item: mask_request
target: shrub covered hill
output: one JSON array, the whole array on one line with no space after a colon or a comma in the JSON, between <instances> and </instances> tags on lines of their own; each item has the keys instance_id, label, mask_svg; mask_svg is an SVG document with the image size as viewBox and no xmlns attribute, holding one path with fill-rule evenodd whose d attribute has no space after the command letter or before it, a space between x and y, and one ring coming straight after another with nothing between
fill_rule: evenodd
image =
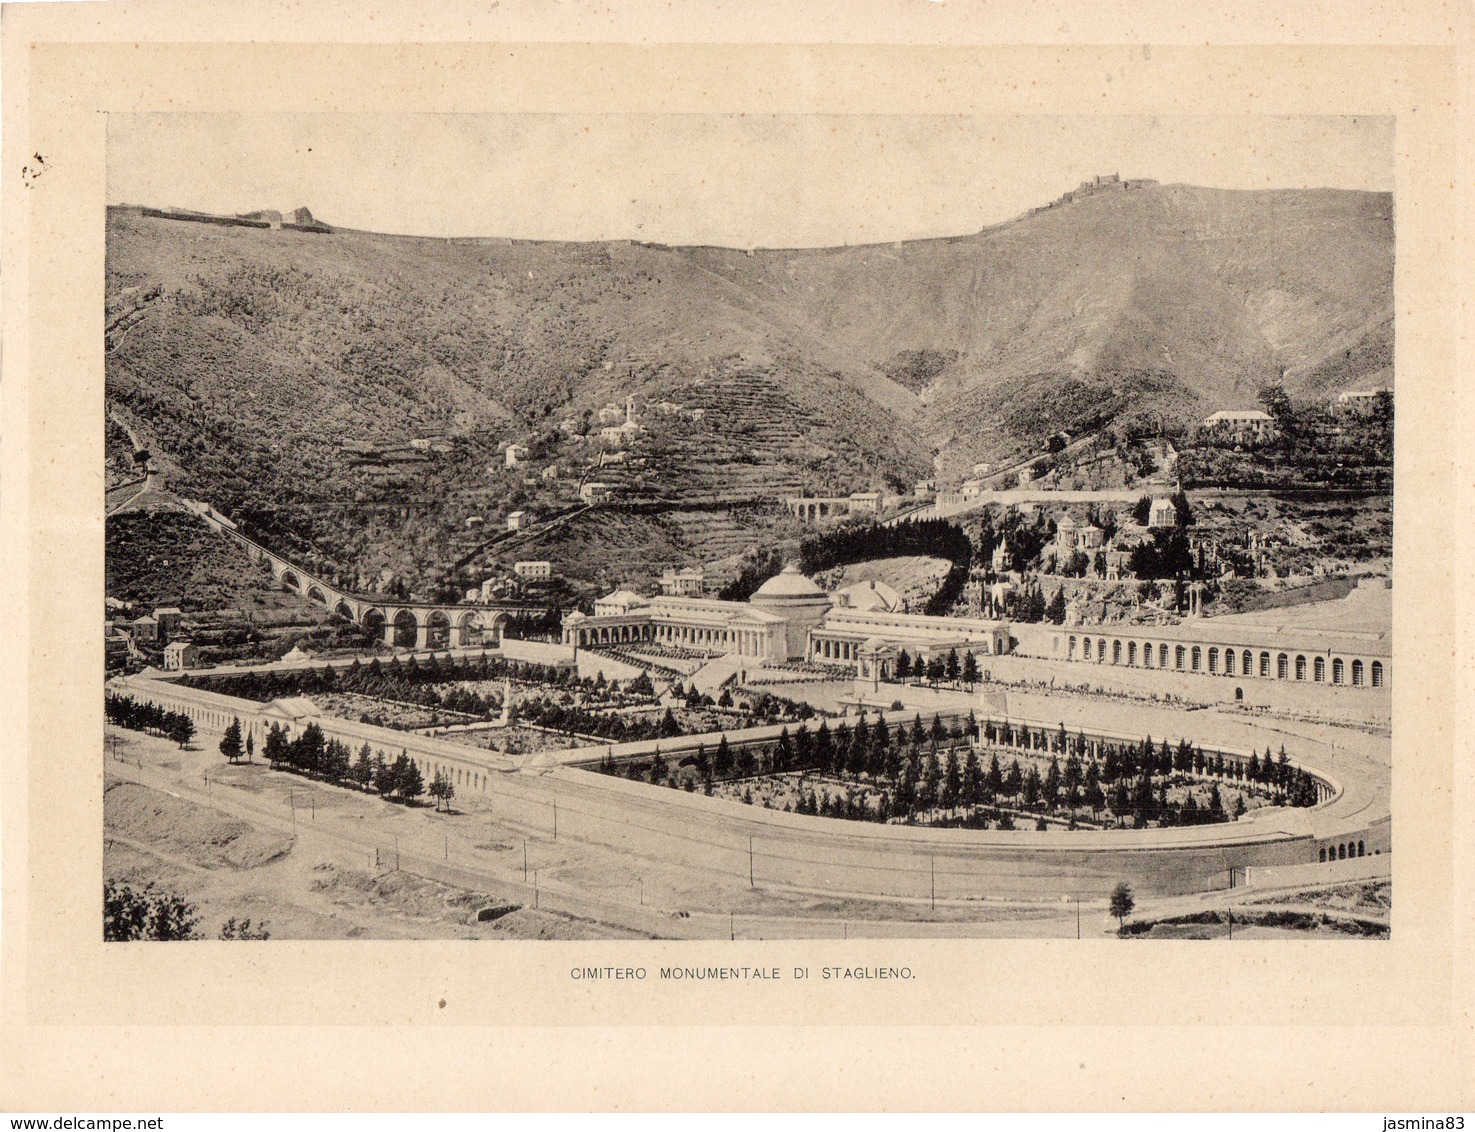
<instances>
[{"instance_id":1,"label":"shrub covered hill","mask_svg":"<svg viewBox=\"0 0 1475 1132\"><path fill-rule=\"evenodd\" d=\"M624 503L644 506L630 539L568 523L568 537L639 559L655 531L663 555L711 559L732 554L764 535L763 507L785 492L900 487L928 473L1033 452L1051 432L1140 415L1180 423L1222 407L1251 406L1260 384L1281 379L1293 397L1391 379L1393 246L1390 196L1337 190L1251 192L1150 185L1059 203L972 235L872 246L790 250L402 237L353 231L186 222L128 207L108 211L107 380L109 403L183 492L208 499L287 551L309 555L330 572L399 570L413 577L466 556L465 519L530 505L545 512L575 504L581 478L615 482ZM590 469L600 446L567 436L599 428L592 412L634 394L646 429L621 465ZM531 461L512 475L488 470L510 440L530 445ZM647 406L681 406L658 419Z\"/></svg>"}]
</instances>

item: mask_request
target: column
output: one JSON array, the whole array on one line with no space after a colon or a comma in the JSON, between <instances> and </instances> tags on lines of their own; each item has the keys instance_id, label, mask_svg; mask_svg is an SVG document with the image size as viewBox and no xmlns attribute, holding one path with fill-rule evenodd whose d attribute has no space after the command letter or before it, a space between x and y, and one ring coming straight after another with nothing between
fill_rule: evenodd
<instances>
[{"instance_id":1,"label":"column","mask_svg":"<svg viewBox=\"0 0 1475 1132\"><path fill-rule=\"evenodd\" d=\"M416 649L423 650L428 647L429 628L428 623L417 621L416 632Z\"/></svg>"},{"instance_id":2,"label":"column","mask_svg":"<svg viewBox=\"0 0 1475 1132\"><path fill-rule=\"evenodd\" d=\"M383 639L384 646L393 647L395 643L395 622L391 619L387 619L384 626Z\"/></svg>"},{"instance_id":3,"label":"column","mask_svg":"<svg viewBox=\"0 0 1475 1132\"><path fill-rule=\"evenodd\" d=\"M448 642L448 647L452 649L461 647L463 640L463 628L461 624L457 622L453 622L449 627Z\"/></svg>"}]
</instances>

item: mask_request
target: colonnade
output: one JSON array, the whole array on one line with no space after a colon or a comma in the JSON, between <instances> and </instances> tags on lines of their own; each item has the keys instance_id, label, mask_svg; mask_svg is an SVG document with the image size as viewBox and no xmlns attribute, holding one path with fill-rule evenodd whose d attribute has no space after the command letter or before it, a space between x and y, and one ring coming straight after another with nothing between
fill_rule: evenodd
<instances>
[{"instance_id":1,"label":"colonnade","mask_svg":"<svg viewBox=\"0 0 1475 1132\"><path fill-rule=\"evenodd\" d=\"M1287 680L1359 687L1381 687L1387 685L1389 676L1387 661L1300 651L1285 651L1173 642L1145 642L1071 633L1066 640L1066 660L1243 678Z\"/></svg>"}]
</instances>

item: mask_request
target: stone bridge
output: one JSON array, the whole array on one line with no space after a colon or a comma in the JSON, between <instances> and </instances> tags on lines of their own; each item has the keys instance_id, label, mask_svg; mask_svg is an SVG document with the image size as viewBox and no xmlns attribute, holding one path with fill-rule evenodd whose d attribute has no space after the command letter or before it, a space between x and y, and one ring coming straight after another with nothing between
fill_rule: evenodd
<instances>
[{"instance_id":1,"label":"stone bridge","mask_svg":"<svg viewBox=\"0 0 1475 1132\"><path fill-rule=\"evenodd\" d=\"M845 517L852 513L853 501L848 497L785 497L781 500L786 509L795 517L806 523L814 523L833 517Z\"/></svg>"},{"instance_id":2,"label":"stone bridge","mask_svg":"<svg viewBox=\"0 0 1475 1132\"><path fill-rule=\"evenodd\" d=\"M428 649L472 647L500 642L503 628L515 612L541 613L541 609L495 603L440 603L400 600L381 595L357 595L322 579L274 553L234 529L213 521L205 514L206 521L223 534L242 544L253 561L267 563L277 584L331 610L379 638L389 647Z\"/></svg>"}]
</instances>

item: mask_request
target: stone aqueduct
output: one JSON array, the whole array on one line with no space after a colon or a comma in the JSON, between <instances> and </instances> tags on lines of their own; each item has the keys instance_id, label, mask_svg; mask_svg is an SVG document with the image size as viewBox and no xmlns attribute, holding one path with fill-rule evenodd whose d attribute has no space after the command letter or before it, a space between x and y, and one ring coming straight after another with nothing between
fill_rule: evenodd
<instances>
[{"instance_id":1,"label":"stone aqueduct","mask_svg":"<svg viewBox=\"0 0 1475 1132\"><path fill-rule=\"evenodd\" d=\"M418 649L474 647L499 640L502 630L511 617L507 607L489 604L477 605L415 602L352 594L319 578L235 531L222 531L242 544L254 562L266 562L279 585L326 607L381 638L390 648L399 645Z\"/></svg>"}]
</instances>

